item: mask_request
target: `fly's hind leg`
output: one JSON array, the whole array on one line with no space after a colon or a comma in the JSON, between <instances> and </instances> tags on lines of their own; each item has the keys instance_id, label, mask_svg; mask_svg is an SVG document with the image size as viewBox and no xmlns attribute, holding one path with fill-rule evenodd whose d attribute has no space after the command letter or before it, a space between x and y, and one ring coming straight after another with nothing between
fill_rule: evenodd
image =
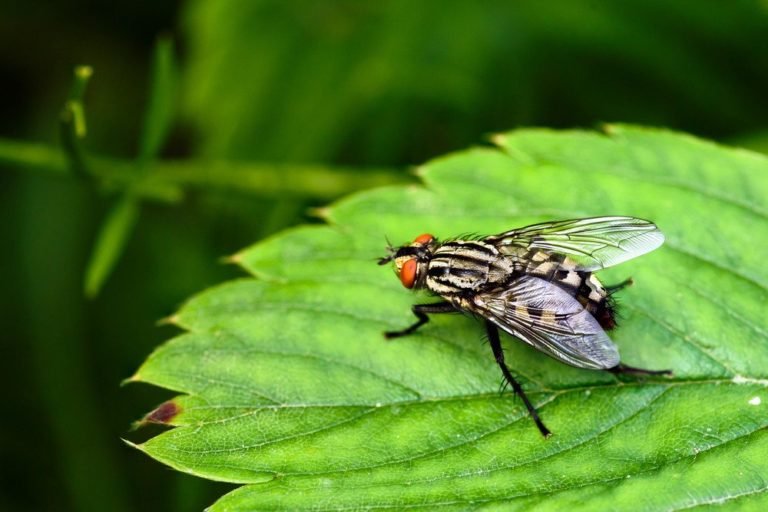
<instances>
[{"instance_id":1,"label":"fly's hind leg","mask_svg":"<svg viewBox=\"0 0 768 512\"><path fill-rule=\"evenodd\" d=\"M630 366L619 363L616 367L605 370L615 374L622 374L644 376L656 376L660 375L670 377L674 374L671 370L649 370Z\"/></svg>"},{"instance_id":2,"label":"fly's hind leg","mask_svg":"<svg viewBox=\"0 0 768 512\"><path fill-rule=\"evenodd\" d=\"M493 323L486 321L486 328L489 341L497 363L500 368L507 383L512 386L513 390L522 400L539 430L544 437L550 437L551 431L544 425L535 408L531 403L523 390L521 385L515 380L505 362L504 355L499 336L498 329Z\"/></svg>"},{"instance_id":3,"label":"fly's hind leg","mask_svg":"<svg viewBox=\"0 0 768 512\"><path fill-rule=\"evenodd\" d=\"M414 324L400 331L388 331L384 333L385 338L390 339L408 335L413 333L420 327L429 321L428 314L453 313L458 312L451 303L445 301L431 304L417 304L412 307L412 311L418 319Z\"/></svg>"}]
</instances>

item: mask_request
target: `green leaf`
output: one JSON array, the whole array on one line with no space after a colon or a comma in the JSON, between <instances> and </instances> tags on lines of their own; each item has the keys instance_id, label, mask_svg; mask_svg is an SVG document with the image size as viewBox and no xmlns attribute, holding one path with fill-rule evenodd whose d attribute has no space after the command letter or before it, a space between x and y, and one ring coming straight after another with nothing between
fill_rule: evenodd
<instances>
[{"instance_id":1,"label":"green leaf","mask_svg":"<svg viewBox=\"0 0 768 512\"><path fill-rule=\"evenodd\" d=\"M90 259L86 269L84 284L85 295L90 298L95 297L99 292L103 284L116 264L128 240L137 221L139 213L139 206L138 199L130 194L124 194L112 208L98 233Z\"/></svg>"},{"instance_id":2,"label":"green leaf","mask_svg":"<svg viewBox=\"0 0 768 512\"><path fill-rule=\"evenodd\" d=\"M174 47L173 42L170 38L162 37L156 43L152 61L152 68L149 86L149 96L140 143L138 159L139 164L145 164L157 155L168 134L173 117L175 100L174 100L177 75L174 59Z\"/></svg>"},{"instance_id":3,"label":"green leaf","mask_svg":"<svg viewBox=\"0 0 768 512\"><path fill-rule=\"evenodd\" d=\"M714 503L761 511L768 503L768 290L768 221L768 158L745 151L725 148L684 135L616 125L607 133L522 130L495 138L499 148L476 148L435 160L419 169L425 186L396 186L354 195L325 210L330 226L300 226L236 254L236 260L253 275L210 289L191 299L171 320L187 331L156 350L132 378L182 393L143 419L175 427L137 446L143 452L179 470L211 479L247 484L220 499L211 510L322 510L352 508L599 510L610 509L673 510ZM675 378L639 380L568 367L507 336L503 341L509 363L555 435L544 440L515 396L498 392L500 375L476 319L450 315L438 317L412 336L386 342L381 331L405 327L413 321L409 306L425 299L402 288L390 269L374 263L384 253L385 235L398 244L426 231L445 238L467 232L492 233L542 220L609 214L633 215L654 220L667 235L667 244L650 254L600 273L608 284L632 275L636 284L621 293L621 326L611 333L626 364L653 369L674 369Z\"/></svg>"}]
</instances>

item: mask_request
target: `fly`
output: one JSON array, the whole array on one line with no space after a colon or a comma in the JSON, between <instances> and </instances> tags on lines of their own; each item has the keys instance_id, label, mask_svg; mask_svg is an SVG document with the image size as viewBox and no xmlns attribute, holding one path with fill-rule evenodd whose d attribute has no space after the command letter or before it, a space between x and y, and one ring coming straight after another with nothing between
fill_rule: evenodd
<instances>
[{"instance_id":1,"label":"fly","mask_svg":"<svg viewBox=\"0 0 768 512\"><path fill-rule=\"evenodd\" d=\"M431 314L467 312L483 319L492 351L505 380L522 400L542 435L548 437L551 433L506 365L499 337L499 328L559 361L580 368L643 375L670 375L670 371L655 371L636 368L621 363L617 347L605 332L616 327L613 294L631 283L630 279L613 286L604 286L593 273L649 252L662 245L665 238L655 224L638 218L619 216L606 216L537 224L478 239L439 241L430 234L419 235L411 244L389 249L390 254L379 260L380 266L393 260L402 285L410 289L425 289L441 298L441 302L413 305L412 310L418 321L403 330L384 332L387 339L409 335L428 322Z\"/></svg>"}]
</instances>

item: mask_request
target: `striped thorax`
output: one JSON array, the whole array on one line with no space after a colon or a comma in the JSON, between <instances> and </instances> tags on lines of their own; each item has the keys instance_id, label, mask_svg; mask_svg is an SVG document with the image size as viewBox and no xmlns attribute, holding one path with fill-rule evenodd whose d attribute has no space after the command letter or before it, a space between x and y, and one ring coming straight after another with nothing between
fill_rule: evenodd
<instances>
[{"instance_id":1,"label":"striped thorax","mask_svg":"<svg viewBox=\"0 0 768 512\"><path fill-rule=\"evenodd\" d=\"M427 266L425 284L426 288L439 295L446 297L471 293L475 293L487 287L503 285L515 274L515 264L513 259L504 256L492 245L478 241L467 241L457 240L444 243L435 249Z\"/></svg>"}]
</instances>

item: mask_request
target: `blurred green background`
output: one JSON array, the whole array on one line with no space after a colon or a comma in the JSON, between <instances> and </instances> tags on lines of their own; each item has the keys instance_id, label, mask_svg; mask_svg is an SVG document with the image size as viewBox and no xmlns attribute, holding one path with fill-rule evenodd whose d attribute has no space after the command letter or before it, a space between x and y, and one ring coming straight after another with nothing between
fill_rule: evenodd
<instances>
[{"instance_id":1,"label":"blurred green background","mask_svg":"<svg viewBox=\"0 0 768 512\"><path fill-rule=\"evenodd\" d=\"M122 444L119 437L144 438L152 432L129 433L130 423L169 395L143 386L118 387L155 347L175 331L155 324L196 291L242 274L219 259L284 227L314 221L306 212L356 188L411 180L408 169L434 156L483 142L490 133L520 126L591 127L614 121L663 126L763 151L768 148L768 2L755 0L495 1L348 1L220 0L215 2L41 1L26 4L0 1L0 97L4 98L0 127L0 228L6 248L1 255L4 382L0 510L200 510L230 487L175 473ZM159 156L202 178L180 181L185 197L175 202L144 201L121 257L96 298L84 298L83 277L99 230L118 195L104 192L104 182L30 163L59 147L59 114L71 88L73 66L86 63L95 69L84 99L89 132L83 146L91 154L130 161L137 154L147 107L152 53L158 34L173 37L179 75L171 102L175 120ZM216 180L224 161L234 179Z\"/></svg>"}]
</instances>

